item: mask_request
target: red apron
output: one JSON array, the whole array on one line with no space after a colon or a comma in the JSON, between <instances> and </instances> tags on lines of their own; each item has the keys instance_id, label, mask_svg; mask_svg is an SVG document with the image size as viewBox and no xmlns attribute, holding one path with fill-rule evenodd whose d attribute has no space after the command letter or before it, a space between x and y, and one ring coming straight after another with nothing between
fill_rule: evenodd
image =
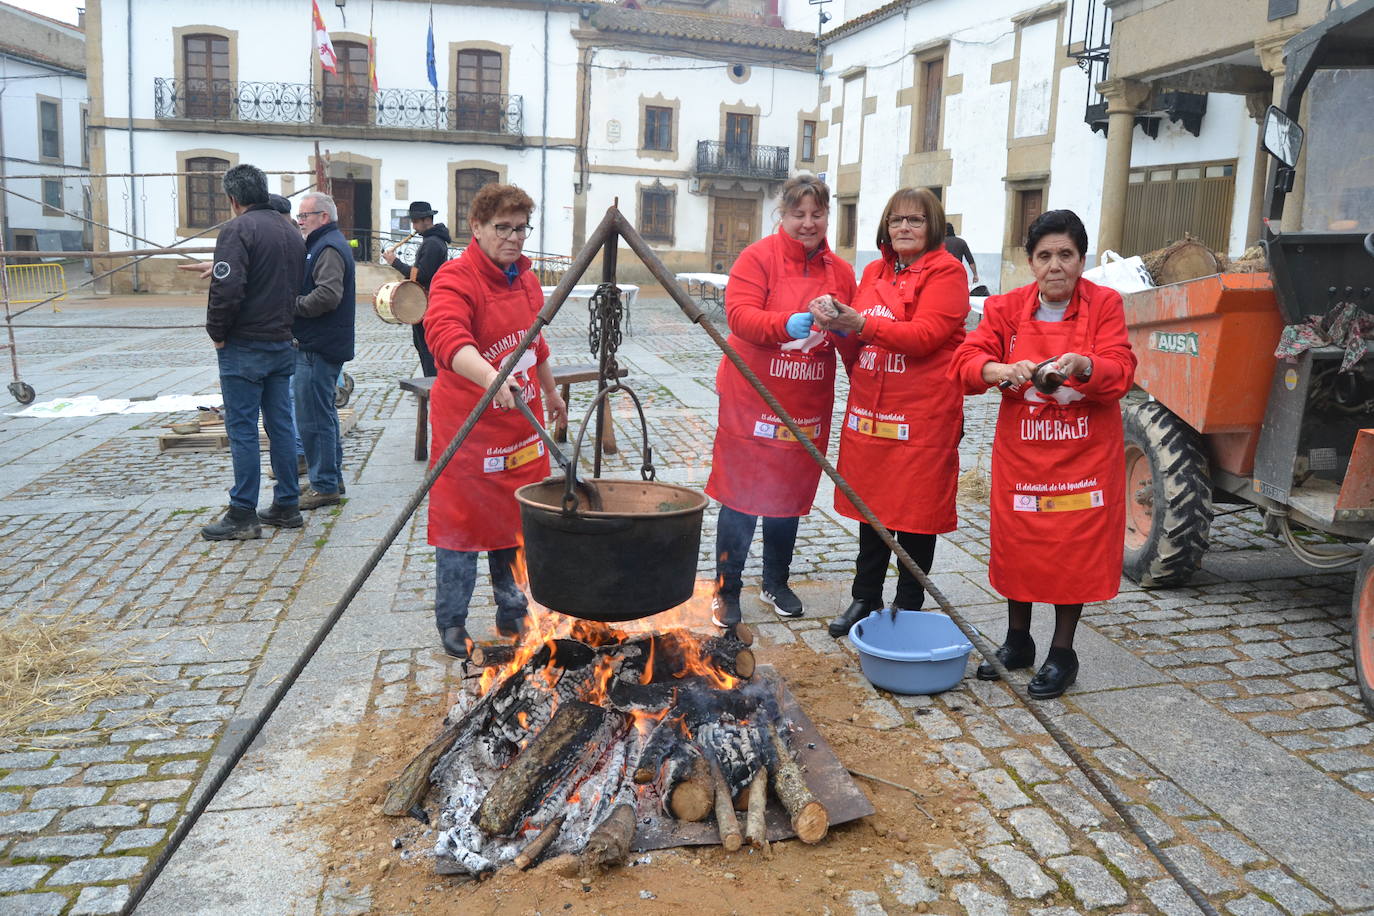
<instances>
[{"instance_id":1,"label":"red apron","mask_svg":"<svg viewBox=\"0 0 1374 916\"><path fill-rule=\"evenodd\" d=\"M513 496L516 488L545 479L551 470L546 447L520 411L498 409L493 402L483 414L432 489L429 504L428 540L431 545L459 551L489 551L518 545L520 526L518 506ZM533 318L527 292L518 284L509 290L488 294L483 305L483 340L477 349L493 367L500 367L529 328ZM431 426L432 430L431 465L442 454L482 395L483 389L448 369L441 369L432 392ZM536 417L543 417L534 344L522 357L514 377L521 381L523 397Z\"/></svg>"},{"instance_id":2,"label":"red apron","mask_svg":"<svg viewBox=\"0 0 1374 916\"><path fill-rule=\"evenodd\" d=\"M718 426L714 442L712 469L705 488L707 495L744 514L772 517L798 517L810 513L821 470L738 370L723 356L715 379L719 398ZM755 345L732 333L728 341L823 455L827 450L834 396L836 355L828 334L809 350ZM805 312L812 298L838 289L834 273L828 264L808 276L783 277L783 259L779 245L774 249L765 311L790 313Z\"/></svg>"},{"instance_id":3,"label":"red apron","mask_svg":"<svg viewBox=\"0 0 1374 916\"><path fill-rule=\"evenodd\" d=\"M1060 604L1085 603L1110 599L1118 593L1121 577L1125 522L1123 437L1120 404L1084 401L1075 389L1063 385L1054 395L1044 395L1028 384L1017 390L1004 392L993 443L989 581L998 592L1011 600ZM1088 302L1076 291L1077 317L1073 322L1046 322L1034 320L1039 298L1033 297L1022 315L1006 363L1026 359L1036 363L1069 352L1091 352L1091 342L1086 340Z\"/></svg>"},{"instance_id":4,"label":"red apron","mask_svg":"<svg viewBox=\"0 0 1374 916\"><path fill-rule=\"evenodd\" d=\"M886 527L899 531L928 534L948 533L957 527L955 500L959 468L958 445L962 432L962 394L956 381L946 376L954 348L944 347L921 359L868 343L863 347L850 372L850 392L840 439L838 470ZM862 314L909 321L908 306L900 290L885 279L862 288L853 307ZM848 518L864 520L851 501L836 489L835 509Z\"/></svg>"}]
</instances>

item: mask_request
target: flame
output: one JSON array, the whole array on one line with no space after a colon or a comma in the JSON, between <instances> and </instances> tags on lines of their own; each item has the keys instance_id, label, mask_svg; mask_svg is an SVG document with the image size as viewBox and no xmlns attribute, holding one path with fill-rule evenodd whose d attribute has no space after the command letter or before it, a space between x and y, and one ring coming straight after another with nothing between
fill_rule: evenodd
<instances>
[{"instance_id":1,"label":"flame","mask_svg":"<svg viewBox=\"0 0 1374 916\"><path fill-rule=\"evenodd\" d=\"M656 724L662 720L668 713L670 707L666 706L661 709L651 711L633 708L628 711L632 726L641 741L646 740Z\"/></svg>"},{"instance_id":2,"label":"flame","mask_svg":"<svg viewBox=\"0 0 1374 916\"><path fill-rule=\"evenodd\" d=\"M516 715L517 721L523 730L528 728L528 713L524 710L519 710Z\"/></svg>"},{"instance_id":3,"label":"flame","mask_svg":"<svg viewBox=\"0 0 1374 916\"><path fill-rule=\"evenodd\" d=\"M598 658L589 683L583 690L581 698L586 702L597 705L604 705L609 698L609 685L617 667L616 659L608 655L604 655Z\"/></svg>"},{"instance_id":4,"label":"flame","mask_svg":"<svg viewBox=\"0 0 1374 916\"><path fill-rule=\"evenodd\" d=\"M739 685L739 679L715 666L700 640L718 632L710 622L710 604L718 584L710 580L698 580L692 599L679 606L655 615L614 625L575 618L551 611L531 601L526 619L527 630L517 644L515 655L507 665L484 668L478 683L479 694L484 695L530 663L547 644L550 655L555 651L553 640L572 639L592 647L606 646L651 634L671 634L675 648L668 658L653 642L640 683L698 676L717 689L730 689ZM588 702L602 703L606 701L616 664L609 655L598 660L584 697ZM516 553L515 578L523 587L528 588L523 546ZM554 665L546 665L540 673L551 691L562 674Z\"/></svg>"}]
</instances>

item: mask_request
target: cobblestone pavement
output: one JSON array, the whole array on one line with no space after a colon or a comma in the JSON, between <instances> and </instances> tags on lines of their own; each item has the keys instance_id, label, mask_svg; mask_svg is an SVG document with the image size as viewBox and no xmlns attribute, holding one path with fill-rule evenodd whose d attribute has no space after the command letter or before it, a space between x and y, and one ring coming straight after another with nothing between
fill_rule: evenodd
<instances>
[{"instance_id":1,"label":"cobblestone pavement","mask_svg":"<svg viewBox=\"0 0 1374 916\"><path fill-rule=\"evenodd\" d=\"M346 441L348 502L310 514L302 530L269 530L261 541L208 545L197 532L221 510L230 476L228 453L159 454L155 439L173 415L57 420L0 419L0 615L65 610L110 621L109 664L139 676L137 691L108 699L0 751L0 914L114 913L388 527L424 472L410 457L415 405L394 383L417 370L406 329L383 325L360 308L358 359L349 365L359 426ZM1116 600L1087 608L1079 644L1083 673L1065 698L1041 705L1133 805L1137 816L1221 912L1234 915L1374 912L1374 725L1358 700L1349 658L1349 573L1309 571L1264 535L1256 517L1242 513L1217 517L1204 570L1188 588L1147 593L1126 582ZM810 616L780 624L746 591L745 611L767 643L798 643L827 658L845 659L874 728L916 727L940 752L914 763L952 785L968 783L983 800L960 811L963 845L898 863L883 886L853 890L841 911L865 914L925 911L954 914L1190 913L1193 907L1004 686L971 680L939 697L893 697L875 691L859 676L849 643L830 640L822 623L845 603L854 547L853 525L832 512L830 484L823 480L816 511L802 523L793 575ZM309 834L292 826L300 805L345 796L357 732L420 696L442 695L456 673L432 648L432 559L421 510L401 534L139 911L151 913L338 913L336 889L321 874ZM216 391L212 352L197 329L157 330L151 325L200 323L200 306L148 297L67 309L54 322L133 324L134 330L22 331L19 359L41 399L89 393L120 397ZM659 479L701 486L709 473L718 353L668 300L643 298L620 353L645 407ZM986 505L964 503L960 528L937 549L935 582L956 608L998 642L1005 608L986 583ZM607 475L636 475L642 461L638 418L624 397L611 407L621 452L605 459ZM986 472L995 402L968 399L963 464ZM558 363L587 362L585 313L571 308L547 332ZM481 637L493 618L486 585L480 582L472 618ZM713 511L704 528L699 569L712 575ZM593 391L574 386L571 414L581 417Z\"/></svg>"}]
</instances>

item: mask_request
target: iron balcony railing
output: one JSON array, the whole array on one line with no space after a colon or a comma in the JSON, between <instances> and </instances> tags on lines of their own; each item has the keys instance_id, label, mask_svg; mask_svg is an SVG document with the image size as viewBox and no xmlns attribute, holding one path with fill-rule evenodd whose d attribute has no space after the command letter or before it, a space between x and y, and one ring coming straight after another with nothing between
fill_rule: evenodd
<instances>
[{"instance_id":1,"label":"iron balcony railing","mask_svg":"<svg viewBox=\"0 0 1374 916\"><path fill-rule=\"evenodd\" d=\"M704 140L697 143L697 174L701 176L729 176L773 180L786 180L790 170L790 147L756 145Z\"/></svg>"},{"instance_id":2,"label":"iron balcony railing","mask_svg":"<svg viewBox=\"0 0 1374 916\"><path fill-rule=\"evenodd\" d=\"M241 82L155 78L155 116L159 119L192 119L287 124L328 124L478 132L514 136L523 136L523 98L517 95L437 92L418 89L382 89L374 93L366 87L265 82Z\"/></svg>"}]
</instances>

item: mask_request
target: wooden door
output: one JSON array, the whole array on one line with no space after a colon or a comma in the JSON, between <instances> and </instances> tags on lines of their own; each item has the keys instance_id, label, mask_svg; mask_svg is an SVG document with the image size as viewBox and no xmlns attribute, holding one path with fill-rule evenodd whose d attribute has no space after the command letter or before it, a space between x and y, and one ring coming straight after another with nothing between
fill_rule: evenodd
<instances>
[{"instance_id":1,"label":"wooden door","mask_svg":"<svg viewBox=\"0 0 1374 916\"><path fill-rule=\"evenodd\" d=\"M356 186L359 182L353 179L346 179L334 178L331 182L331 195L334 199L337 211L337 224L345 238L350 239L356 237L357 228L355 209Z\"/></svg>"},{"instance_id":2,"label":"wooden door","mask_svg":"<svg viewBox=\"0 0 1374 916\"><path fill-rule=\"evenodd\" d=\"M329 124L367 124L369 119L369 95L370 89L368 51L366 44L346 41L333 42L337 58L337 74L322 71L323 81L322 99L323 105L323 122Z\"/></svg>"},{"instance_id":3,"label":"wooden door","mask_svg":"<svg viewBox=\"0 0 1374 916\"><path fill-rule=\"evenodd\" d=\"M745 199L715 198L712 242L711 265L713 272L727 273L742 250L754 241L754 226L758 204L754 201Z\"/></svg>"},{"instance_id":4,"label":"wooden door","mask_svg":"<svg viewBox=\"0 0 1374 916\"><path fill-rule=\"evenodd\" d=\"M732 172L748 168L751 160L753 116L746 114L727 113L724 145L726 163Z\"/></svg>"}]
</instances>

